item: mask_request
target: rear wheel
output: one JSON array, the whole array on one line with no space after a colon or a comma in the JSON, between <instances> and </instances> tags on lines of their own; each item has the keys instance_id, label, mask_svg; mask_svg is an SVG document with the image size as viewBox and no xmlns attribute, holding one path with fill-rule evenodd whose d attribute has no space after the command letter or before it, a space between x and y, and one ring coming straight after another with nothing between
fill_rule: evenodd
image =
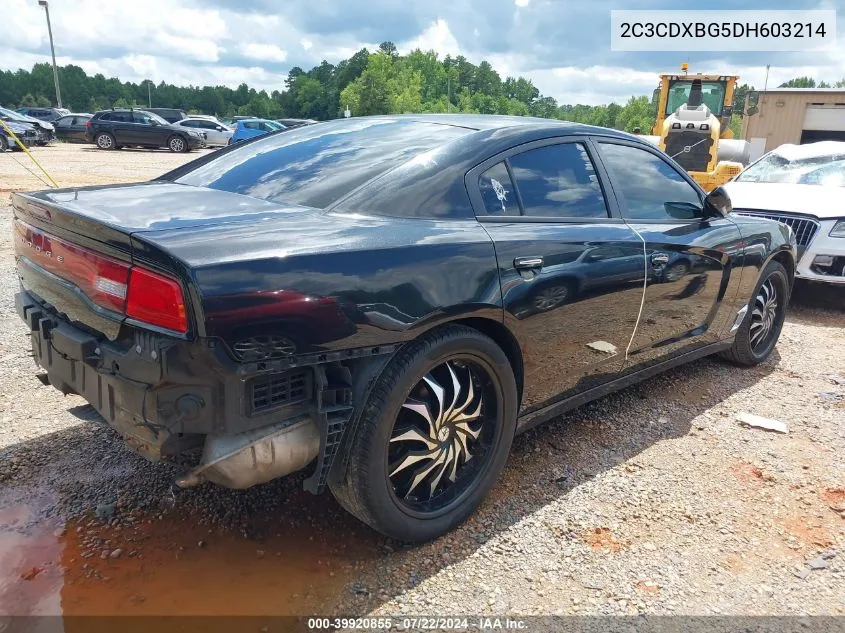
<instances>
[{"instance_id":1,"label":"rear wheel","mask_svg":"<svg viewBox=\"0 0 845 633\"><path fill-rule=\"evenodd\" d=\"M349 467L342 483L332 485L333 494L345 509L383 534L403 541L424 541L439 536L462 522L481 502L503 469L515 431L517 400L515 379L506 354L488 337L468 327L452 326L427 334L403 347L384 370L363 410L350 451Z\"/></svg>"},{"instance_id":2,"label":"rear wheel","mask_svg":"<svg viewBox=\"0 0 845 633\"><path fill-rule=\"evenodd\" d=\"M745 318L737 333L732 347L721 354L724 358L741 365L750 366L759 364L766 360L773 350L781 332L789 300L790 290L789 278L785 268L778 262L772 261L764 269L750 301Z\"/></svg>"},{"instance_id":3,"label":"rear wheel","mask_svg":"<svg viewBox=\"0 0 845 633\"><path fill-rule=\"evenodd\" d=\"M116 148L116 144L114 136L109 133L102 132L97 134L95 138L95 142L96 146L100 149L107 150L112 150Z\"/></svg>"}]
</instances>

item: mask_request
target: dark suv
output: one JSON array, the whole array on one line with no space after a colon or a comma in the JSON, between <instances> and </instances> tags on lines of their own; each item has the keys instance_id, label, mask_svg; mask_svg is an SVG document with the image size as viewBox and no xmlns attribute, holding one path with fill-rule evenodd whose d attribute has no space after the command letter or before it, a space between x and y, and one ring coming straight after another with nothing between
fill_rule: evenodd
<instances>
[{"instance_id":1,"label":"dark suv","mask_svg":"<svg viewBox=\"0 0 845 633\"><path fill-rule=\"evenodd\" d=\"M148 108L146 111L156 114L170 123L175 123L184 119L187 118L187 113L183 110L175 108Z\"/></svg>"},{"instance_id":2,"label":"dark suv","mask_svg":"<svg viewBox=\"0 0 845 633\"><path fill-rule=\"evenodd\" d=\"M96 112L87 124L86 139L104 150L119 149L124 146L138 146L154 148L165 147L174 152L185 152L205 146L204 134L172 125L154 113L142 110L123 109Z\"/></svg>"},{"instance_id":3,"label":"dark suv","mask_svg":"<svg viewBox=\"0 0 845 633\"><path fill-rule=\"evenodd\" d=\"M63 108L41 107L21 107L16 110L18 113L45 121L53 122L70 113L70 111Z\"/></svg>"}]
</instances>

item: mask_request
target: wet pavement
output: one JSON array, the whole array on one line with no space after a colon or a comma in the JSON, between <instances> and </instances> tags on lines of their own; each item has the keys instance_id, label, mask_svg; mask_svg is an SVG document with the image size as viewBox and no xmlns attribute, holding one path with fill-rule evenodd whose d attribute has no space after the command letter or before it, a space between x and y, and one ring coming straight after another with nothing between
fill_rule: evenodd
<instances>
[{"instance_id":1,"label":"wet pavement","mask_svg":"<svg viewBox=\"0 0 845 633\"><path fill-rule=\"evenodd\" d=\"M302 492L289 499L290 507L305 506L309 515L325 525L315 527L308 523L295 524L291 517L265 516L239 530L206 527L190 519L164 514L148 518L135 510L119 520L95 517L63 524L58 518L44 520L42 510L50 501L47 497L30 506L11 506L0 509L0 615L148 615L263 616L329 613L358 566L379 557L378 537L370 530L343 516L330 496L312 497Z\"/></svg>"}]
</instances>

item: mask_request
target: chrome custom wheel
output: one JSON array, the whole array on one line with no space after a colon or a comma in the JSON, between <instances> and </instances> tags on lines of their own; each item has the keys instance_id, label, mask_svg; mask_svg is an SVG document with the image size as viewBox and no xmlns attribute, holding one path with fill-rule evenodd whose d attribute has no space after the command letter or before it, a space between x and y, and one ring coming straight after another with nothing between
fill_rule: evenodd
<instances>
[{"instance_id":1,"label":"chrome custom wheel","mask_svg":"<svg viewBox=\"0 0 845 633\"><path fill-rule=\"evenodd\" d=\"M400 409L389 440L388 455L389 478L395 497L408 511L425 513L439 510L450 504L469 487L485 464L495 433L495 394L490 394L490 376L480 364L471 361L455 359L444 362L429 371L414 386Z\"/></svg>"},{"instance_id":2,"label":"chrome custom wheel","mask_svg":"<svg viewBox=\"0 0 845 633\"><path fill-rule=\"evenodd\" d=\"M484 499L504 467L515 432L519 394L509 358L495 341L477 330L461 325L448 325L428 332L403 346L378 375L364 406L349 449L348 466L340 477L330 477L329 486L342 507L382 533L398 540L420 542L439 536L462 522Z\"/></svg>"},{"instance_id":3,"label":"chrome custom wheel","mask_svg":"<svg viewBox=\"0 0 845 633\"><path fill-rule=\"evenodd\" d=\"M760 287L755 297L751 315L750 330L750 340L752 348L756 349L766 343L772 332L778 315L778 293L773 281L770 277Z\"/></svg>"}]
</instances>

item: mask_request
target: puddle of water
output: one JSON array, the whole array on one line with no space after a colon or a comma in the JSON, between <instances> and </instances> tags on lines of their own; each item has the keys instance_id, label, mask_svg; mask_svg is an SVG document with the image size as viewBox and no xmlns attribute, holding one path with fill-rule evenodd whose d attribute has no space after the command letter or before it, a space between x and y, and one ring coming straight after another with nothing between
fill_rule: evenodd
<instances>
[{"instance_id":1,"label":"puddle of water","mask_svg":"<svg viewBox=\"0 0 845 633\"><path fill-rule=\"evenodd\" d=\"M69 616L86 615L259 615L304 615L333 613L333 606L346 597L359 567L378 556L378 537L349 517L343 517L328 495L309 499L304 494L286 505L290 512L309 517L308 522L277 516L250 523L246 533L209 528L176 513L160 518L139 517L134 524L112 527L92 519L62 526L50 521L33 522L33 509L11 507L0 513L0 615L52 614ZM121 549L115 558L108 554Z\"/></svg>"}]
</instances>

